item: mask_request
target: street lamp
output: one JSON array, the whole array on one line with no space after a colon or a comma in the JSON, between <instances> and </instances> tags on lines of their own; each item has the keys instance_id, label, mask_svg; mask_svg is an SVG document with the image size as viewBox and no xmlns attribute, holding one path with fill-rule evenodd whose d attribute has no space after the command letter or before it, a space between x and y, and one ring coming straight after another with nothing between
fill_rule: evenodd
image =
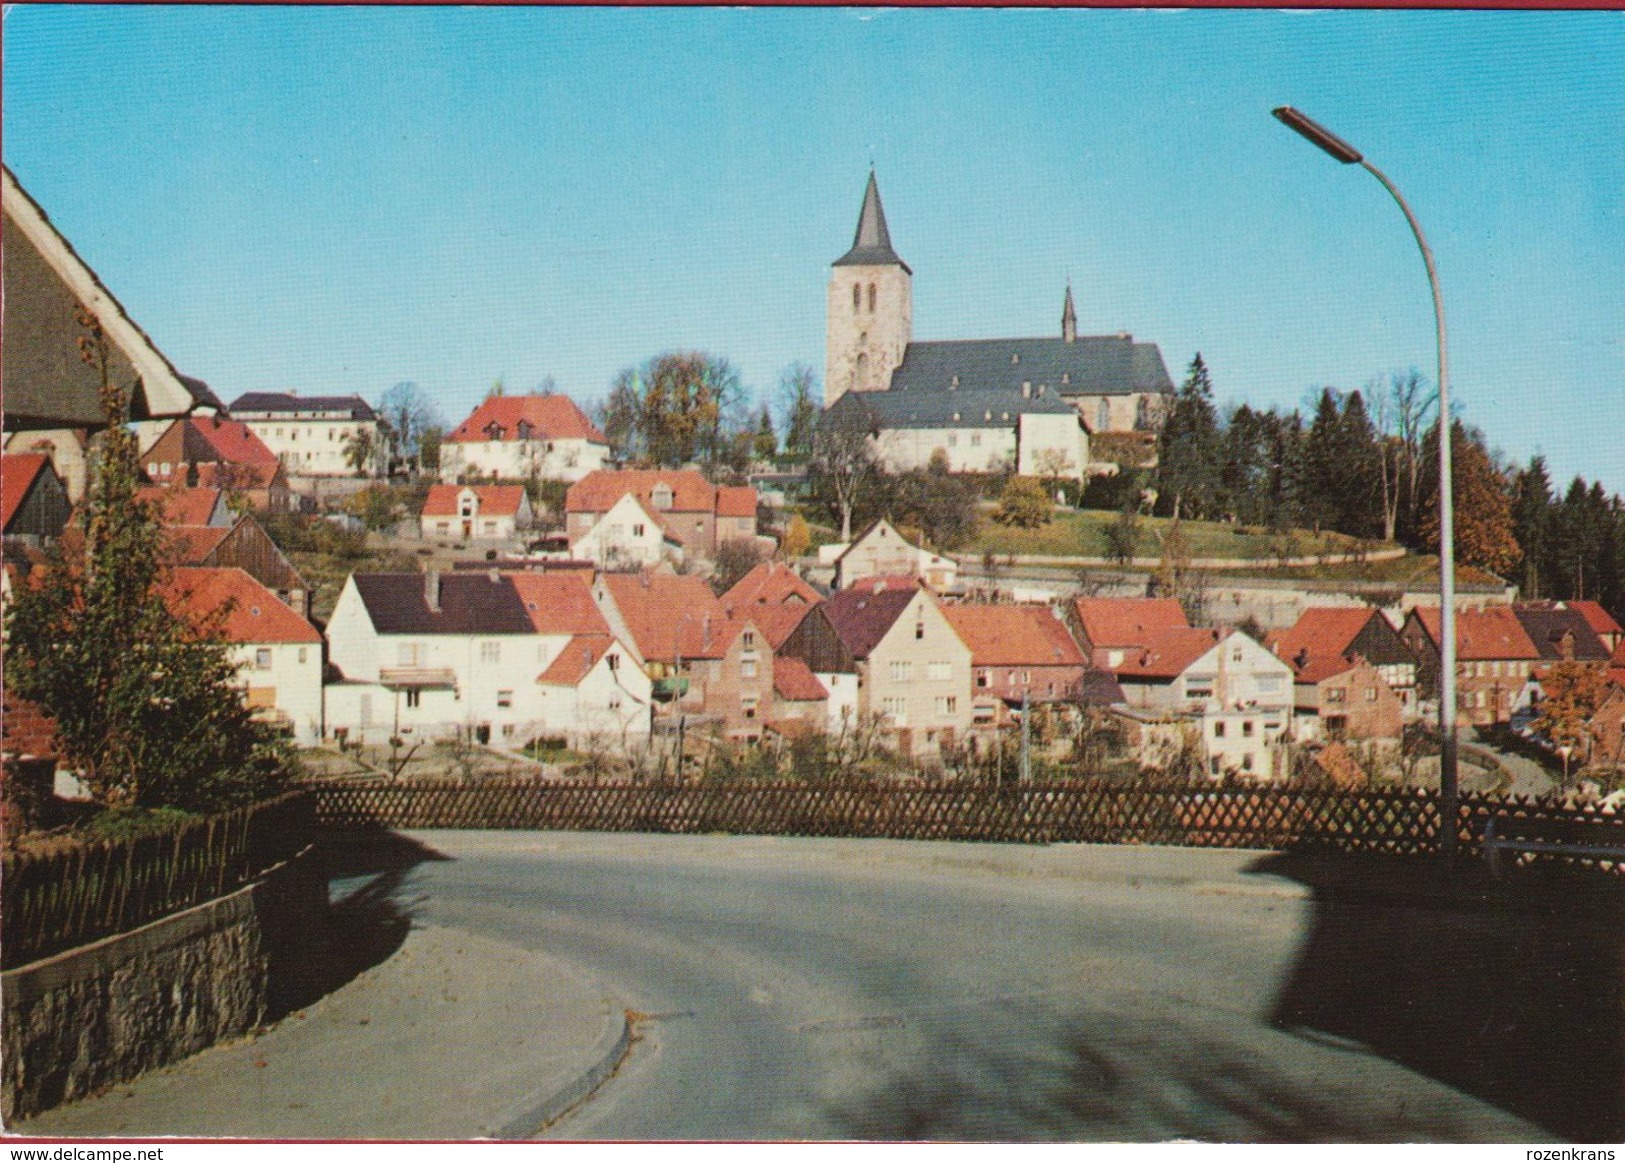
<instances>
[{"instance_id":1,"label":"street lamp","mask_svg":"<svg viewBox=\"0 0 1625 1163\"><path fill-rule=\"evenodd\" d=\"M1422 254L1432 293L1436 325L1439 435L1440 653L1439 725L1441 737L1440 778L1441 852L1448 868L1453 863L1457 846L1458 806L1456 711L1456 658L1453 515L1448 364L1444 308L1434 260L1417 219L1393 183L1352 146L1294 108L1285 105L1271 111L1278 120L1342 164L1358 164L1379 180L1403 211Z\"/></svg>"}]
</instances>

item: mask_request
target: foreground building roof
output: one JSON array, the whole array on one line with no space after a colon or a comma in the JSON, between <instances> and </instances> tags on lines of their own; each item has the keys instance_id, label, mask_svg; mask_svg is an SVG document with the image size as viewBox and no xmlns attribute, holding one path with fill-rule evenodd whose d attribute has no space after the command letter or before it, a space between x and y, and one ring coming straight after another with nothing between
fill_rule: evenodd
<instances>
[{"instance_id":1,"label":"foreground building roof","mask_svg":"<svg viewBox=\"0 0 1625 1163\"><path fill-rule=\"evenodd\" d=\"M165 598L174 614L200 627L221 611L225 611L222 627L227 641L240 644L290 643L295 644L319 644L322 639L315 627L279 599L276 595L240 568L188 567L174 568L165 587Z\"/></svg>"},{"instance_id":2,"label":"foreground building roof","mask_svg":"<svg viewBox=\"0 0 1625 1163\"><path fill-rule=\"evenodd\" d=\"M971 651L973 666L1043 667L1047 666L1081 667L1087 665L1082 651L1060 620L1049 607L1036 605L965 605L943 605L942 612L960 638Z\"/></svg>"}]
</instances>

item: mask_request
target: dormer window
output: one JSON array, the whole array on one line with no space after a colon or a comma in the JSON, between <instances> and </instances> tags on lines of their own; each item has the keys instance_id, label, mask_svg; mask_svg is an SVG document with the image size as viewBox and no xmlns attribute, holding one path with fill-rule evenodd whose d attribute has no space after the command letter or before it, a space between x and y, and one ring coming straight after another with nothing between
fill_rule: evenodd
<instances>
[{"instance_id":1,"label":"dormer window","mask_svg":"<svg viewBox=\"0 0 1625 1163\"><path fill-rule=\"evenodd\" d=\"M533 427L528 421L520 420L516 426L516 430L517 438L521 441L527 441L531 439L534 431Z\"/></svg>"},{"instance_id":2,"label":"dormer window","mask_svg":"<svg viewBox=\"0 0 1625 1163\"><path fill-rule=\"evenodd\" d=\"M1032 386L1030 381L1024 381L1022 385L1022 394L1024 399L1027 399L1031 398L1032 392Z\"/></svg>"},{"instance_id":3,"label":"dormer window","mask_svg":"<svg viewBox=\"0 0 1625 1163\"><path fill-rule=\"evenodd\" d=\"M651 492L651 501L656 509L664 511L671 509L674 500L673 491L665 482L659 482Z\"/></svg>"},{"instance_id":4,"label":"dormer window","mask_svg":"<svg viewBox=\"0 0 1625 1163\"><path fill-rule=\"evenodd\" d=\"M485 428L485 433L490 440L495 441L500 441L505 433L504 427L499 423L494 421Z\"/></svg>"},{"instance_id":5,"label":"dormer window","mask_svg":"<svg viewBox=\"0 0 1625 1163\"><path fill-rule=\"evenodd\" d=\"M951 378L950 387L957 388L960 384L960 377L955 373Z\"/></svg>"},{"instance_id":6,"label":"dormer window","mask_svg":"<svg viewBox=\"0 0 1625 1163\"><path fill-rule=\"evenodd\" d=\"M1013 353L1011 359L1011 365L1019 365L1020 361L1019 353Z\"/></svg>"}]
</instances>

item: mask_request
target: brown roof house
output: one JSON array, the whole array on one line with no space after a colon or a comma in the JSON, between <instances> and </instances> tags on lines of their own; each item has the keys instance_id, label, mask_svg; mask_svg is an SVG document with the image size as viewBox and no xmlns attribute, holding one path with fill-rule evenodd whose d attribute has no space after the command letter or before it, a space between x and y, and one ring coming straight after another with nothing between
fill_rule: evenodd
<instances>
[{"instance_id":1,"label":"brown roof house","mask_svg":"<svg viewBox=\"0 0 1625 1163\"><path fill-rule=\"evenodd\" d=\"M972 653L973 691L978 719L1000 720L996 703L1018 708L1025 700L1032 704L1071 703L1082 698L1087 665L1082 651L1053 610L1047 606L1025 604L1019 605L960 604L943 606L942 612Z\"/></svg>"},{"instance_id":2,"label":"brown roof house","mask_svg":"<svg viewBox=\"0 0 1625 1163\"><path fill-rule=\"evenodd\" d=\"M1527 685L1542 654L1511 607L1504 606L1459 609L1456 616L1458 724L1480 726L1508 722L1514 706L1527 694ZM1437 700L1440 660L1440 607L1415 607L1410 611L1399 633L1418 659L1418 687L1429 700Z\"/></svg>"},{"instance_id":3,"label":"brown roof house","mask_svg":"<svg viewBox=\"0 0 1625 1163\"><path fill-rule=\"evenodd\" d=\"M49 457L41 453L0 454L0 525L5 539L38 548L58 538L67 524L71 510L65 483L57 473Z\"/></svg>"},{"instance_id":4,"label":"brown roof house","mask_svg":"<svg viewBox=\"0 0 1625 1163\"><path fill-rule=\"evenodd\" d=\"M1405 718L1416 715L1416 657L1381 611L1373 608L1313 608L1306 609L1292 628L1266 635L1265 644L1294 670L1300 738L1319 738L1323 725L1330 738L1399 738ZM1386 695L1361 669L1371 669Z\"/></svg>"},{"instance_id":5,"label":"brown roof house","mask_svg":"<svg viewBox=\"0 0 1625 1163\"><path fill-rule=\"evenodd\" d=\"M164 486L212 487L240 495L257 511L287 511L292 506L286 473L280 460L245 424L216 415L207 417L181 419L168 426L141 456L142 467L151 481Z\"/></svg>"},{"instance_id":6,"label":"brown roof house","mask_svg":"<svg viewBox=\"0 0 1625 1163\"><path fill-rule=\"evenodd\" d=\"M1171 742L1194 751L1214 778L1230 775L1262 780L1288 776L1279 744L1288 733L1293 705L1293 674L1287 664L1245 634L1230 630L1174 628L1150 636L1148 641L1113 670L1128 703L1122 715L1131 734L1163 748ZM1141 761L1151 767L1165 766L1166 757L1142 751Z\"/></svg>"},{"instance_id":7,"label":"brown roof house","mask_svg":"<svg viewBox=\"0 0 1625 1163\"><path fill-rule=\"evenodd\" d=\"M781 653L802 659L830 694L830 715L837 732L878 726L906 754L927 755L962 742L972 723L971 652L950 623L936 597L915 578L874 578L839 592L810 610L787 639Z\"/></svg>"},{"instance_id":8,"label":"brown roof house","mask_svg":"<svg viewBox=\"0 0 1625 1163\"><path fill-rule=\"evenodd\" d=\"M1073 600L1068 612L1068 622L1083 650L1095 667L1113 671L1135 653L1144 649L1154 637L1164 631L1190 628L1184 610L1175 598L1125 598L1081 597Z\"/></svg>"}]
</instances>

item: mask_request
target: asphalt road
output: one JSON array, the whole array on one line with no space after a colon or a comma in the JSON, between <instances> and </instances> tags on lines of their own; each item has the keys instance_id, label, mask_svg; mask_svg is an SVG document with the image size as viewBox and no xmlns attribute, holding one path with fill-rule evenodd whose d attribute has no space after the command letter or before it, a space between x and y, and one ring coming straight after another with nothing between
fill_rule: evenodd
<instances>
[{"instance_id":1,"label":"asphalt road","mask_svg":"<svg viewBox=\"0 0 1625 1163\"><path fill-rule=\"evenodd\" d=\"M1303 1012L1304 959L1323 908L1301 883L1247 871L1258 854L1177 850L551 833L412 832L413 838L452 859L416 864L399 894L420 921L462 929L575 962L640 1010L639 1038L620 1073L547 1134L564 1139L1139 1141L1541 1141L1554 1134L1383 1056L1357 1036L1296 1028L1285 995ZM1346 967L1347 953L1333 950L1334 975Z\"/></svg>"}]
</instances>

